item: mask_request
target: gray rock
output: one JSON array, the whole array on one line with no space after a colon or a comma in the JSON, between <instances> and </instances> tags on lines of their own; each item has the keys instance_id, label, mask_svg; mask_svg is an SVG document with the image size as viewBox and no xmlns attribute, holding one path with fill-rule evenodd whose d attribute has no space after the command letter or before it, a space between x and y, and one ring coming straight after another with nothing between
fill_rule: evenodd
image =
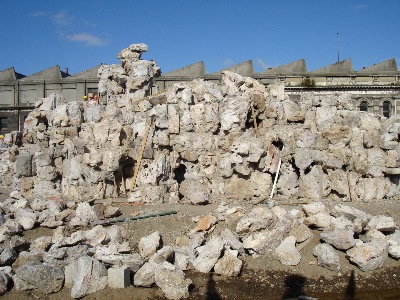
<instances>
[{"instance_id":1,"label":"gray rock","mask_svg":"<svg viewBox=\"0 0 400 300\"><path fill-rule=\"evenodd\" d=\"M321 202L313 202L308 204L302 205L302 207L305 213L309 216L322 212L325 213L327 212L325 204L324 204Z\"/></svg>"},{"instance_id":2,"label":"gray rock","mask_svg":"<svg viewBox=\"0 0 400 300\"><path fill-rule=\"evenodd\" d=\"M200 182L196 180L184 180L181 184L179 190L180 193L191 203L197 205L201 205L209 203L210 199L210 192L208 187L207 184L203 184Z\"/></svg>"},{"instance_id":3,"label":"gray rock","mask_svg":"<svg viewBox=\"0 0 400 300\"><path fill-rule=\"evenodd\" d=\"M52 293L57 292L63 287L64 279L64 273L61 269L39 263L30 264L24 265L17 269L13 278L17 278L21 282L26 283L24 288L24 284L16 286L17 290L22 290L26 288L26 286L35 288L40 292L44 294L48 294Z\"/></svg>"},{"instance_id":4,"label":"gray rock","mask_svg":"<svg viewBox=\"0 0 400 300\"><path fill-rule=\"evenodd\" d=\"M344 204L337 204L339 205L335 205L331 212L332 215L336 217L343 216L351 221L353 221L357 219L363 219L367 220L371 217L368 214L358 209L349 206Z\"/></svg>"},{"instance_id":5,"label":"gray rock","mask_svg":"<svg viewBox=\"0 0 400 300\"><path fill-rule=\"evenodd\" d=\"M156 253L156 252L159 248L161 244L162 240L160 233L157 231L149 235L140 239L138 245L139 253L142 257L146 259Z\"/></svg>"},{"instance_id":6,"label":"gray rock","mask_svg":"<svg viewBox=\"0 0 400 300\"><path fill-rule=\"evenodd\" d=\"M327 244L319 244L314 247L313 254L317 258L317 262L319 266L326 268L332 271L339 271L340 269L340 264L339 257L335 250L331 245Z\"/></svg>"},{"instance_id":7,"label":"gray rock","mask_svg":"<svg viewBox=\"0 0 400 300\"><path fill-rule=\"evenodd\" d=\"M9 275L2 271L0 271L0 296L5 294L8 290L8 284L10 283L11 277L10 279Z\"/></svg>"},{"instance_id":8,"label":"gray rock","mask_svg":"<svg viewBox=\"0 0 400 300\"><path fill-rule=\"evenodd\" d=\"M83 203L79 203L77 207L75 212L76 214L74 218L70 221L70 226L76 227L87 226L89 223L94 221L98 219L97 215L93 208L89 203L85 202Z\"/></svg>"},{"instance_id":9,"label":"gray rock","mask_svg":"<svg viewBox=\"0 0 400 300\"><path fill-rule=\"evenodd\" d=\"M18 254L15 249L11 248L12 249L5 249L1 252L0 257L0 265L5 266L3 265L7 265L11 266L13 262L17 259L18 255Z\"/></svg>"},{"instance_id":10,"label":"gray rock","mask_svg":"<svg viewBox=\"0 0 400 300\"><path fill-rule=\"evenodd\" d=\"M388 257L387 244L382 244L379 240L376 240L366 243L359 244L352 248L346 251L347 256L349 260L356 264L362 271L371 271L382 267L384 263Z\"/></svg>"},{"instance_id":11,"label":"gray rock","mask_svg":"<svg viewBox=\"0 0 400 300\"><path fill-rule=\"evenodd\" d=\"M149 258L149 262L152 262L157 264L161 264L165 261L172 263L174 256L174 251L172 247L170 246L165 246L159 250Z\"/></svg>"},{"instance_id":12,"label":"gray rock","mask_svg":"<svg viewBox=\"0 0 400 300\"><path fill-rule=\"evenodd\" d=\"M43 236L38 238L33 241L32 242L30 246L30 250L37 249L43 251L47 251L48 249L51 245L52 241L52 237L50 236Z\"/></svg>"},{"instance_id":13,"label":"gray rock","mask_svg":"<svg viewBox=\"0 0 400 300\"><path fill-rule=\"evenodd\" d=\"M176 251L174 257L174 264L176 268L183 271L188 270L189 266L189 262L190 260L189 256L183 253L179 252Z\"/></svg>"},{"instance_id":14,"label":"gray rock","mask_svg":"<svg viewBox=\"0 0 400 300\"><path fill-rule=\"evenodd\" d=\"M24 230L29 230L33 228L36 222L37 217L36 215L31 209L25 208L26 209L21 209L17 210L15 217L15 218L20 224Z\"/></svg>"},{"instance_id":15,"label":"gray rock","mask_svg":"<svg viewBox=\"0 0 400 300\"><path fill-rule=\"evenodd\" d=\"M306 219L305 217L304 224L306 224L308 226L312 226L317 228L318 229L322 229L322 230L329 227L332 223L332 221L334 217L330 216L328 213L324 212L321 211L309 216Z\"/></svg>"},{"instance_id":16,"label":"gray rock","mask_svg":"<svg viewBox=\"0 0 400 300\"><path fill-rule=\"evenodd\" d=\"M139 286L149 287L153 285L155 282L154 278L155 270L157 266L155 263L147 262L138 270L137 271L134 276L134 285Z\"/></svg>"},{"instance_id":17,"label":"gray rock","mask_svg":"<svg viewBox=\"0 0 400 300\"><path fill-rule=\"evenodd\" d=\"M314 235L312 232L305 224L302 223L296 226L293 226L289 233L289 236L295 236L298 243L301 243L313 237Z\"/></svg>"},{"instance_id":18,"label":"gray rock","mask_svg":"<svg viewBox=\"0 0 400 300\"><path fill-rule=\"evenodd\" d=\"M382 215L377 215L379 216L373 216L368 223L365 229L367 230L376 229L383 232L394 232L396 228L396 224L393 218Z\"/></svg>"},{"instance_id":19,"label":"gray rock","mask_svg":"<svg viewBox=\"0 0 400 300\"><path fill-rule=\"evenodd\" d=\"M225 249L224 254L217 262L214 267L214 271L218 274L224 276L238 276L240 273L242 268L243 262L237 257L238 255L238 251L236 250Z\"/></svg>"},{"instance_id":20,"label":"gray rock","mask_svg":"<svg viewBox=\"0 0 400 300\"><path fill-rule=\"evenodd\" d=\"M21 176L25 176L27 177L32 176L32 162L33 154L21 154L16 157L15 172L17 175Z\"/></svg>"},{"instance_id":21,"label":"gray rock","mask_svg":"<svg viewBox=\"0 0 400 300\"><path fill-rule=\"evenodd\" d=\"M81 256L77 261L75 275L73 279L73 285L71 291L71 298L80 298L86 295L92 294L97 292L106 288L108 283L107 272L106 267L97 260L88 256Z\"/></svg>"},{"instance_id":22,"label":"gray rock","mask_svg":"<svg viewBox=\"0 0 400 300\"><path fill-rule=\"evenodd\" d=\"M388 252L391 257L397 260L400 258L400 245L390 245L388 248Z\"/></svg>"},{"instance_id":23,"label":"gray rock","mask_svg":"<svg viewBox=\"0 0 400 300\"><path fill-rule=\"evenodd\" d=\"M200 252L198 257L193 260L192 263L195 269L201 272L206 273L210 272L221 255L223 248L224 244L223 239L219 236L214 237L203 246L196 249Z\"/></svg>"},{"instance_id":24,"label":"gray rock","mask_svg":"<svg viewBox=\"0 0 400 300\"><path fill-rule=\"evenodd\" d=\"M235 250L243 251L243 244L236 235L236 234L227 228L223 228L225 229L222 229L220 234L221 236L228 246Z\"/></svg>"},{"instance_id":25,"label":"gray rock","mask_svg":"<svg viewBox=\"0 0 400 300\"><path fill-rule=\"evenodd\" d=\"M267 228L272 225L276 218L274 214L270 208L261 206L254 208L246 215L239 220L236 226L236 232L240 234L248 232L253 232L262 230Z\"/></svg>"},{"instance_id":26,"label":"gray rock","mask_svg":"<svg viewBox=\"0 0 400 300\"><path fill-rule=\"evenodd\" d=\"M275 254L276 254L279 261L284 265L289 265L293 266L298 265L301 259L301 255L297 248L296 247L296 237L294 236L290 236L286 238L285 238L282 242L275 250Z\"/></svg>"},{"instance_id":27,"label":"gray rock","mask_svg":"<svg viewBox=\"0 0 400 300\"><path fill-rule=\"evenodd\" d=\"M163 292L168 299L178 300L189 296L189 287L193 282L187 278L184 272L180 270L175 268L175 266L167 262L163 262L162 264L157 266L155 271L154 278L156 284Z\"/></svg>"},{"instance_id":28,"label":"gray rock","mask_svg":"<svg viewBox=\"0 0 400 300\"><path fill-rule=\"evenodd\" d=\"M322 232L320 236L322 240L338 249L345 250L346 250L352 247L356 244L356 242L354 238L354 232L350 229L333 227L329 227Z\"/></svg>"}]
</instances>

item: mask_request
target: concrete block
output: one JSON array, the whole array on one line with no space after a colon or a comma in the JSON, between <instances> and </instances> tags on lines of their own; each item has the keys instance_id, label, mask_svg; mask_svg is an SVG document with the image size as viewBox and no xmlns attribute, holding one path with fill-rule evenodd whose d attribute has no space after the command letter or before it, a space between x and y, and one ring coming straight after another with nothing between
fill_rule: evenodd
<instances>
[{"instance_id":1,"label":"concrete block","mask_svg":"<svg viewBox=\"0 0 400 300\"><path fill-rule=\"evenodd\" d=\"M113 267L108 269L108 286L111 288L124 288L128 287L131 283L130 276L131 272L129 267L123 266L119 267Z\"/></svg>"}]
</instances>

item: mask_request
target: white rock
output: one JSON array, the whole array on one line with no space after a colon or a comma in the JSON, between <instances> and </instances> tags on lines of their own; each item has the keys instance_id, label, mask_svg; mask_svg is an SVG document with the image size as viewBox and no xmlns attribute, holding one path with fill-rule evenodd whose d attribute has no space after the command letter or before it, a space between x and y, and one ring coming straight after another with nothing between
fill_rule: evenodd
<instances>
[{"instance_id":1,"label":"white rock","mask_svg":"<svg viewBox=\"0 0 400 300\"><path fill-rule=\"evenodd\" d=\"M296 247L296 237L294 236L290 236L286 238L282 241L282 242L275 250L275 254L276 254L279 261L284 265L289 265L294 266L299 264L301 259L301 255L300 253Z\"/></svg>"}]
</instances>

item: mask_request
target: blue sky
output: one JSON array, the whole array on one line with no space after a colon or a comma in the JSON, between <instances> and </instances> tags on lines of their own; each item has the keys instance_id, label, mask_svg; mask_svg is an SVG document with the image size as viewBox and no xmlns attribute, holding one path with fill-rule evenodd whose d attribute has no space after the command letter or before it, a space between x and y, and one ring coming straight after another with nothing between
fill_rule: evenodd
<instances>
[{"instance_id":1,"label":"blue sky","mask_svg":"<svg viewBox=\"0 0 400 300\"><path fill-rule=\"evenodd\" d=\"M116 57L119 51L134 43L146 43L150 50L143 55L143 59L154 59L164 73L204 60L207 73L211 73L251 59L257 72L304 58L309 72L337 62L338 47L341 59L351 58L355 71L394 57L400 65L400 38L398 21L400 16L400 1L396 0L346 0L288 0L284 1L254 0L168 0L136 1L66 0L62 1L48 0L0 0L0 71L13 66L16 71L25 75L30 75L56 65L62 69L69 68L70 74L75 74L103 63L108 64L120 63Z\"/></svg>"}]
</instances>

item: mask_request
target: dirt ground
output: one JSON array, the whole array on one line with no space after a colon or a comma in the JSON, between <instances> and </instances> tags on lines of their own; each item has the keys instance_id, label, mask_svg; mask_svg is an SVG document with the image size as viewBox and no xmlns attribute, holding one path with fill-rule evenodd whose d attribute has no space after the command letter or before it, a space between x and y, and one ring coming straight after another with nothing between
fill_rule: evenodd
<instances>
[{"instance_id":1,"label":"dirt ground","mask_svg":"<svg viewBox=\"0 0 400 300\"><path fill-rule=\"evenodd\" d=\"M301 250L302 258L300 264L294 267L285 266L272 257L267 256L253 257L245 256L242 273L236 278L226 278L213 274L204 274L188 270L187 275L193 282L190 293L189 299L289 299L304 295L321 299L400 299L400 262L390 258L385 263L384 268L371 272L363 272L348 262L344 253L340 253L341 267L341 272L333 272L318 266L315 258L312 254L312 248L320 241L317 233L311 242ZM126 228L130 236L131 246L135 249L140 238L158 230L161 233L164 245L173 245L177 237L189 233L196 225L192 218L214 212L219 203L214 203L202 206L179 204L135 205L117 204L123 213L120 218L170 211L176 211L176 214L118 223ZM108 288L100 292L85 297L85 299L165 299L160 289L156 287L150 288L142 288L131 286L125 289L113 290ZM362 210L373 215L381 214L394 217L398 225L400 220L400 201L383 201L371 203L344 203ZM49 295L41 295L34 292L18 292L14 289L1 297L6 300L33 299L45 299L54 300L71 299L69 289L65 288L58 293ZM52 234L52 229L37 228L23 233L28 240L33 240L39 236ZM224 226L234 230L237 220L233 218L228 221L223 221L216 224L214 233L218 233ZM255 205L239 200L226 200L229 206L242 205L248 211ZM326 204L330 207L336 204L327 200ZM299 205L283 205L288 209ZM122 198L115 201L123 201Z\"/></svg>"}]
</instances>

